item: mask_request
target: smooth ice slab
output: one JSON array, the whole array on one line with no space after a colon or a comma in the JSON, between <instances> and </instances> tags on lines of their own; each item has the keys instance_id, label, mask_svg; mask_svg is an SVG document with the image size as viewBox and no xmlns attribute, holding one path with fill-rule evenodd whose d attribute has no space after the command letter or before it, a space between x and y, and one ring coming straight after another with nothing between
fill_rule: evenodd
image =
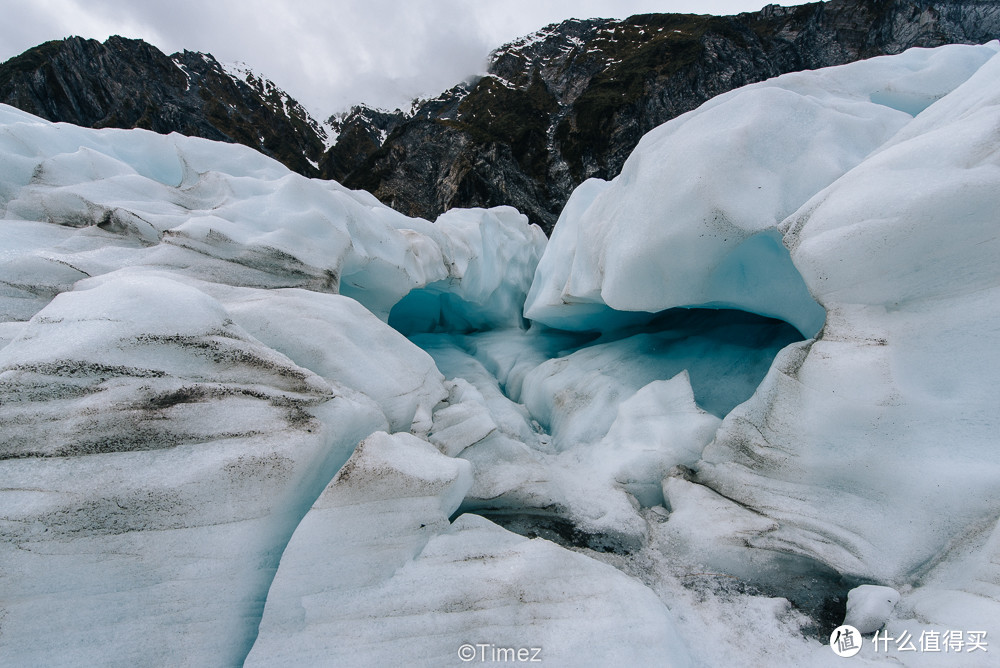
<instances>
[{"instance_id":1,"label":"smooth ice slab","mask_svg":"<svg viewBox=\"0 0 1000 668\"><path fill-rule=\"evenodd\" d=\"M257 340L233 322L220 301L190 285L161 276L114 275L55 298L0 350L0 553L4 616L0 655L16 665L239 664L253 640L263 600L281 552L299 518L362 437L388 425L375 402L311 372Z\"/></svg>"},{"instance_id":2,"label":"smooth ice slab","mask_svg":"<svg viewBox=\"0 0 1000 668\"><path fill-rule=\"evenodd\" d=\"M265 627L246 665L272 665L283 660L334 663L340 665L394 663L400 655L419 666L449 665L477 657L478 648L485 648L489 661L494 648L525 648L547 663L598 666L621 660L631 665L692 666L688 653L665 606L649 589L613 568L540 539L529 540L505 530L478 516L464 514L448 529L431 539L416 557L382 580L356 589L325 590L320 596L303 599L305 616L297 615L300 632L285 629L282 636Z\"/></svg>"}]
</instances>

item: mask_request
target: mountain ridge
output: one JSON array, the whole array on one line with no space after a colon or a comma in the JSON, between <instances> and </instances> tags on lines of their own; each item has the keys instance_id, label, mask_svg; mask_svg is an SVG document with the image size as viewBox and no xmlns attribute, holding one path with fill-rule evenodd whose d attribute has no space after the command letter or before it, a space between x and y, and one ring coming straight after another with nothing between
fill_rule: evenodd
<instances>
[{"instance_id":1,"label":"mountain ridge","mask_svg":"<svg viewBox=\"0 0 1000 668\"><path fill-rule=\"evenodd\" d=\"M51 120L91 127L138 127L245 144L273 157L303 175L337 180L352 188L368 190L385 203L406 214L431 219L452 208L511 204L549 233L572 190L589 177L613 178L644 133L726 91L791 71L836 65L919 46L985 42L1000 36L1000 6L990 0L832 0L788 7L769 5L759 11L721 17L689 14L645 14L622 19L571 19L546 26L493 51L486 75L463 82L431 99L415 101L410 111L374 109L362 104L321 124L277 85L247 69L227 68L210 55L186 51L168 56L143 41L112 37L104 43L76 38L42 44L0 65L0 101Z\"/></svg>"},{"instance_id":2,"label":"mountain ridge","mask_svg":"<svg viewBox=\"0 0 1000 668\"><path fill-rule=\"evenodd\" d=\"M648 131L723 92L788 72L842 64L878 55L898 53L913 46L985 42L1000 35L1000 6L980 0L833 0L789 7L769 5L759 11L724 17L675 14L636 15L627 19L566 20L497 49L492 55L488 73L460 100L458 119L411 119L358 169L344 180L345 186L368 189L384 202L407 201L406 213L432 218L450 207L512 204L549 232L573 189L588 177L613 178L642 136ZM533 115L554 108L542 128Z\"/></svg>"},{"instance_id":3,"label":"mountain ridge","mask_svg":"<svg viewBox=\"0 0 1000 668\"><path fill-rule=\"evenodd\" d=\"M44 43L0 64L0 101L51 121L67 122L86 127L144 128L163 134L173 132L250 146L307 176L319 175L316 165L324 151L325 131L305 109L274 83L248 70L231 72L211 55L186 50L169 56L143 40L111 36L104 43L75 36Z\"/></svg>"}]
</instances>

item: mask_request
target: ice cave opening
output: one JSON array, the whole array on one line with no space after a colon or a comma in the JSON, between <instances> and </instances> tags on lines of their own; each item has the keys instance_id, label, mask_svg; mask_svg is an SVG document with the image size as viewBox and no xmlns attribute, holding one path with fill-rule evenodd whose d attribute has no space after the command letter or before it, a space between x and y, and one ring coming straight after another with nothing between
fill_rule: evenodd
<instances>
[{"instance_id":1,"label":"ice cave opening","mask_svg":"<svg viewBox=\"0 0 1000 668\"><path fill-rule=\"evenodd\" d=\"M470 430L457 455L472 462L476 483L450 519L474 513L527 538L543 537L571 549L600 554L628 573L628 561L646 545L645 523L663 521L671 509L662 482L669 468L693 466L725 416L755 393L780 350L818 335L827 312L812 296L776 230L768 230L749 236L710 271L709 295L731 295L732 299L649 312L617 310L603 303L561 303L554 319L505 318L455 293L452 281L440 281L411 291L390 310L387 323L429 354L449 382L467 384L474 396L450 397L451 405L434 415L444 434L431 433L429 438L442 444L454 438L456 429ZM742 580L694 577L692 586L784 597L814 622L803 632L820 634L843 617L847 591L859 583L810 558L776 552L749 567ZM651 430L687 445L656 454L646 441Z\"/></svg>"},{"instance_id":2,"label":"ice cave opening","mask_svg":"<svg viewBox=\"0 0 1000 668\"><path fill-rule=\"evenodd\" d=\"M445 340L467 350L471 347L495 348L498 340L520 341L511 345L531 348L536 364L570 356L594 358L595 370L629 385L622 399L653 380L666 380L686 370L699 407L720 418L753 394L779 349L819 334L827 313L812 296L776 230L768 230L748 237L710 271L710 284L704 293L733 297L652 312L616 309L601 303L564 302L557 318L531 320L519 314L497 314L496 302L507 301L511 310L524 309L524 300L494 294L486 304L465 299L453 289L454 282L445 279L411 291L392 307L387 324L431 352ZM521 403L520 391L506 392L506 379L496 378L507 397ZM548 429L551 417L544 411L530 417ZM441 369L449 378L462 376ZM535 283L545 280L536 273Z\"/></svg>"}]
</instances>

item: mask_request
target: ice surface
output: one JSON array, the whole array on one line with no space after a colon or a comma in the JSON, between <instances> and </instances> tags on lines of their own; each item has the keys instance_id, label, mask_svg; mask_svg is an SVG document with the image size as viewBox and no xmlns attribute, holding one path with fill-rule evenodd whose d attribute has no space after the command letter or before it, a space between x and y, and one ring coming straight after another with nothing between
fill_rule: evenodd
<instances>
[{"instance_id":1,"label":"ice surface","mask_svg":"<svg viewBox=\"0 0 1000 668\"><path fill-rule=\"evenodd\" d=\"M277 665L302 662L312 665L349 663L339 620L357 615L356 599L375 595L379 586L419 553L430 538L448 527L448 516L456 509L472 482L469 463L440 455L431 444L408 434L390 435L380 431L364 440L300 523L283 554L267 602L258 637L245 665ZM393 641L389 628L383 627L387 642ZM390 599L382 602L391 607L395 602Z\"/></svg>"},{"instance_id":2,"label":"ice surface","mask_svg":"<svg viewBox=\"0 0 1000 668\"><path fill-rule=\"evenodd\" d=\"M544 433L532 416L543 417L529 399L526 405L517 404L503 394L497 380L479 360L496 359L515 350L544 349L545 335L532 336L519 330L503 330L487 336L424 335L413 339L433 356L439 368L455 383L448 406L436 411L430 438L443 452L468 459L474 465L475 482L462 508L518 521L516 514L530 513L569 523L578 534L592 536L603 544L637 546L645 534L645 522L638 514L639 506L661 504L660 481L674 465L693 465L714 434L720 420L697 407L686 370L658 381L659 376L675 368L676 360L657 366L652 355L634 354L630 339L607 355L596 345L555 360L556 367L573 371L557 381L562 389L552 391L557 408L579 412L576 422L585 426L586 438ZM526 375L524 396L548 397L543 382L551 379L550 362L543 362ZM586 387L590 375L593 388L611 387L590 397L578 393L574 407L559 399L577 387ZM650 367L638 375L626 360L645 360ZM618 375L606 378L599 373L601 369L619 369ZM593 351L595 356L579 361L576 356ZM567 342L565 335L556 334L556 345Z\"/></svg>"},{"instance_id":3,"label":"ice surface","mask_svg":"<svg viewBox=\"0 0 1000 668\"><path fill-rule=\"evenodd\" d=\"M448 276L412 292L394 307L390 320L391 324L404 333L435 331L466 331L523 325L520 313L536 267L545 246L545 236L538 227L526 225L524 217L511 207L499 207L489 210L452 210L439 217L432 226L423 225L421 229L428 237L438 240L448 266Z\"/></svg>"},{"instance_id":4,"label":"ice surface","mask_svg":"<svg viewBox=\"0 0 1000 668\"><path fill-rule=\"evenodd\" d=\"M0 352L0 440L3 510L0 587L4 594L4 632L0 638L0 655L16 665L184 663L198 657L211 664L238 664L253 640L262 599L284 544L314 498L364 435L387 425L375 401L348 393L260 343L231 321L221 303L193 287L159 276L114 276L83 289L62 293L26 324Z\"/></svg>"},{"instance_id":5,"label":"ice surface","mask_svg":"<svg viewBox=\"0 0 1000 668\"><path fill-rule=\"evenodd\" d=\"M620 660L632 665L690 666L687 649L676 633L670 613L651 591L613 568L539 539L527 540L476 516L464 515L448 527L421 525L432 538L416 552L390 529L372 532L365 506L350 505L324 523L304 521L285 553L305 580L305 588L297 593L284 591L293 587L284 558L266 607L260 636L245 665L272 665L294 661L343 665L392 663L402 656L418 665L455 665L461 645L485 646L489 659L494 648L539 648L538 656L548 663L598 666ZM380 561L389 542L399 565L391 569L371 568L370 560ZM420 506L398 498L395 503L408 516L420 512ZM363 579L351 572L360 562L366 563ZM394 512L380 512L392 525ZM326 494L336 498L336 481Z\"/></svg>"},{"instance_id":6,"label":"ice surface","mask_svg":"<svg viewBox=\"0 0 1000 668\"><path fill-rule=\"evenodd\" d=\"M446 396L443 378L431 358L351 298L296 289L262 290L207 285L205 289L211 291L224 301L229 316L256 338L326 379L346 386L374 400L385 414L391 429L399 431L427 432L433 408Z\"/></svg>"},{"instance_id":7,"label":"ice surface","mask_svg":"<svg viewBox=\"0 0 1000 668\"><path fill-rule=\"evenodd\" d=\"M621 174L608 184L590 180L576 191L565 208L537 270L525 308L526 318L566 329L609 329L623 317L614 311L655 312L678 306L713 306L736 308L789 321L807 337L816 334L824 322L823 309L814 301L785 250L776 226L809 198L850 170L911 120L910 113L949 93L997 51L994 46L911 51L894 58L878 58L816 72L790 74L724 94L645 135L624 165Z\"/></svg>"},{"instance_id":8,"label":"ice surface","mask_svg":"<svg viewBox=\"0 0 1000 668\"><path fill-rule=\"evenodd\" d=\"M995 457L997 411L993 381L1000 372L1000 359L992 342L1000 322L1000 274L997 270L996 195L1000 172L994 140L998 91L991 83L1000 70L1000 59L995 58L939 103L951 110L945 125L916 118L906 136L880 151L811 200L785 224L785 238L808 286L830 314L820 339L783 351L753 399L730 414L699 468L699 479L730 497L779 521L782 527L755 540L758 546L807 554L843 571L895 586L906 582L972 524L1000 514L994 493L1000 469ZM937 119L933 105L925 113Z\"/></svg>"},{"instance_id":9,"label":"ice surface","mask_svg":"<svg viewBox=\"0 0 1000 668\"><path fill-rule=\"evenodd\" d=\"M688 666L687 652L663 603L649 590L612 568L544 541L523 539L475 516L462 516L449 527L448 518L472 483L469 462L440 455L430 444L407 434L375 434L362 443L300 524L283 555L267 601L259 636L245 665L276 665L293 663L350 665L392 662L403 656L417 665L455 664L460 646L467 643L507 648L539 648L546 662L603 665L613 656L629 663ZM627 643L624 649L610 647L603 639L612 636Z\"/></svg>"},{"instance_id":10,"label":"ice surface","mask_svg":"<svg viewBox=\"0 0 1000 668\"><path fill-rule=\"evenodd\" d=\"M381 321L407 292L430 285L441 300L453 292L468 311L452 313L472 329L500 322L521 325L520 308L545 238L512 208L451 213L438 225L401 216L365 194L291 174L282 165L242 147L139 131L89 130L42 121L7 107L0 107L0 424L3 550L1 657L17 665L113 664L236 665L255 639L263 601L285 544L306 511L361 439L380 428L427 434L435 408L449 392L431 358Z\"/></svg>"},{"instance_id":11,"label":"ice surface","mask_svg":"<svg viewBox=\"0 0 1000 668\"><path fill-rule=\"evenodd\" d=\"M699 406L721 417L753 393L778 350L799 338L794 329L783 323L736 312L705 310L679 310L669 314L650 330L603 343L599 340L568 355L549 360L527 374L523 380L520 398L534 417L551 433L557 450L574 443L593 442L603 437L614 419L618 404L652 381L669 379L687 369Z\"/></svg>"},{"instance_id":12,"label":"ice surface","mask_svg":"<svg viewBox=\"0 0 1000 668\"><path fill-rule=\"evenodd\" d=\"M519 312L546 239L540 230L510 207L449 212L435 224L401 215L377 202L370 194L348 190L336 183L305 179L251 149L180 136L117 130L96 131L65 125L49 124L6 107L0 117L0 144L5 166L0 202L0 219L19 221L3 228L5 277L23 277L23 284L5 278L3 306L9 318L26 319L56 293L80 278L135 264L173 269L204 280L253 287L296 287L351 295L384 320L396 303L414 289L424 289L444 306L440 324L477 329L503 324L521 325ZM38 281L39 275L52 276L52 263L63 265L62 282ZM33 229L22 221L42 221L54 230ZM83 229L72 235L55 226Z\"/></svg>"},{"instance_id":13,"label":"ice surface","mask_svg":"<svg viewBox=\"0 0 1000 668\"><path fill-rule=\"evenodd\" d=\"M597 340L538 327L526 332L514 328L470 335L428 334L413 337L413 341L431 354L440 370L455 384L448 405L435 413L430 438L445 453L463 457L474 463L475 483L462 508L487 513L499 521L521 522L521 515L530 514L569 528L584 542L596 541L605 546L638 546L647 532L639 507L661 503L660 481L672 466L694 464L720 421L700 407L701 403L721 415L752 394L776 351L799 336L791 326L743 313L683 310L659 317L637 334L626 331Z\"/></svg>"}]
</instances>

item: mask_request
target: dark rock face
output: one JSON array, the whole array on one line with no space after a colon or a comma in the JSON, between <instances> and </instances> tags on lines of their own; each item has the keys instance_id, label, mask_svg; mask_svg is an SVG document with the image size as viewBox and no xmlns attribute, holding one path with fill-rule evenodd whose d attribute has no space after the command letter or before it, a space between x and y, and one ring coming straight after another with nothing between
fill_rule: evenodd
<instances>
[{"instance_id":1,"label":"dark rock face","mask_svg":"<svg viewBox=\"0 0 1000 668\"><path fill-rule=\"evenodd\" d=\"M434 99L417 102L409 113L377 111L361 105L327 123L338 133L337 142L326 151L327 134L299 105L270 82L246 72L233 76L209 55L185 52L168 57L143 41L113 37L103 44L78 38L46 43L0 65L0 100L48 119L93 127L141 127L164 133L173 131L252 146L305 175L336 179L353 188L364 188L403 213L432 219L452 207L513 205L549 232L573 189L587 177L613 178L644 133L726 91L791 71L835 65L918 46L931 47L949 43L981 43L1000 37L1000 4L994 0L832 0L791 7L770 5L757 12L725 17L671 14L638 15L624 20L569 20L546 28L495 50L486 77L457 86Z\"/></svg>"},{"instance_id":2,"label":"dark rock face","mask_svg":"<svg viewBox=\"0 0 1000 668\"><path fill-rule=\"evenodd\" d=\"M473 88L453 96L448 116L420 111L391 134L382 147L343 179L348 186L368 189L383 201L411 215L432 218L451 207L512 204L549 232L573 188L589 177L613 178L644 133L721 93L790 71L831 66L878 55L898 53L913 46L931 47L949 43L982 43L1000 36L1000 3L988 0L835 0L787 8L771 5L757 12L728 17L667 14L633 16L624 20L571 20L548 27L494 51L488 73Z\"/></svg>"},{"instance_id":3,"label":"dark rock face","mask_svg":"<svg viewBox=\"0 0 1000 668\"><path fill-rule=\"evenodd\" d=\"M356 105L346 114L328 119L327 124L332 130L338 133L336 143L324 154L320 167L322 177L339 181L360 167L368 157L381 147L387 136L409 117L399 110L391 112L370 108L364 105Z\"/></svg>"},{"instance_id":4,"label":"dark rock face","mask_svg":"<svg viewBox=\"0 0 1000 668\"><path fill-rule=\"evenodd\" d=\"M0 65L0 101L53 121L61 121L89 127L143 128L162 133L174 132L216 140L245 144L275 158L292 169L307 175L318 175L317 164L325 148L325 133L301 106L271 82L249 73L230 74L210 55L185 51L169 57L144 41L112 37L104 43L75 37L40 45Z\"/></svg>"}]
</instances>

